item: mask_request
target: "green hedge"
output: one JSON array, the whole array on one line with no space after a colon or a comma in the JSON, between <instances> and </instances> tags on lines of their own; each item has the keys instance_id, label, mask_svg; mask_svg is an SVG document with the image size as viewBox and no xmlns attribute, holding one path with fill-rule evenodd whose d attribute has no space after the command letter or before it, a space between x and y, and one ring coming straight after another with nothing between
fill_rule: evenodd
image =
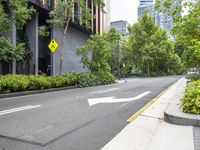
<instances>
[{"instance_id":1,"label":"green hedge","mask_svg":"<svg viewBox=\"0 0 200 150\"><path fill-rule=\"evenodd\" d=\"M196 81L195 81L187 85L185 93L183 98L181 102L181 107L184 112L189 113L196 114L200 115L200 80Z\"/></svg>"},{"instance_id":2,"label":"green hedge","mask_svg":"<svg viewBox=\"0 0 200 150\"><path fill-rule=\"evenodd\" d=\"M86 87L99 85L103 85L110 84L114 83L115 79L115 77L111 74L110 73L98 72L99 73L90 74L86 73L78 74L77 86L78 85L80 87Z\"/></svg>"},{"instance_id":3,"label":"green hedge","mask_svg":"<svg viewBox=\"0 0 200 150\"><path fill-rule=\"evenodd\" d=\"M200 74L187 74L186 77L188 79L192 79L190 80L195 81L200 80Z\"/></svg>"},{"instance_id":4,"label":"green hedge","mask_svg":"<svg viewBox=\"0 0 200 150\"><path fill-rule=\"evenodd\" d=\"M33 90L38 90L43 89L54 88L72 86L84 87L102 85L107 84L111 84L115 82L115 78L112 74L108 73L105 73L100 72L96 73L68 73L56 76L47 77L47 76L21 75L1 75L0 78L0 91L1 93L8 92L15 92Z\"/></svg>"}]
</instances>

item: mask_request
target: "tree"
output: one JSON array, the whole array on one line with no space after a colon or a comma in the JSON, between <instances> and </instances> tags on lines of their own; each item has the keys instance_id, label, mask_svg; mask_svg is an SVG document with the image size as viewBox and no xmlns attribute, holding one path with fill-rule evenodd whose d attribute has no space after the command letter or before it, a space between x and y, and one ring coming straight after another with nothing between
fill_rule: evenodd
<instances>
[{"instance_id":1,"label":"tree","mask_svg":"<svg viewBox=\"0 0 200 150\"><path fill-rule=\"evenodd\" d=\"M62 73L63 63L63 55L64 45L66 38L69 24L74 12L74 7L75 5L79 7L80 13L78 17L79 17L79 21L83 22L83 23L87 24L87 21L91 20L93 17L91 14L91 10L88 8L85 0L56 0L55 8L49 13L49 15L50 19L46 21L50 26L51 27L57 27L62 29L63 30L63 34L61 36L62 41L61 45L60 56L60 61L59 72ZM93 2L94 6L100 6L101 10L103 11L104 4L103 0L90 0ZM41 36L46 34L46 32L43 32L49 27L42 26L40 29Z\"/></svg>"},{"instance_id":2,"label":"tree","mask_svg":"<svg viewBox=\"0 0 200 150\"><path fill-rule=\"evenodd\" d=\"M10 31L13 25L15 25L17 29L19 29L23 28L23 27L27 21L27 20L31 19L32 13L35 11L33 7L29 7L28 4L27 0L7 0L5 4L2 3L4 2L0 2L0 36L2 32L3 33ZM5 10L5 6L7 6L9 10L8 14Z\"/></svg>"},{"instance_id":3,"label":"tree","mask_svg":"<svg viewBox=\"0 0 200 150\"><path fill-rule=\"evenodd\" d=\"M185 7L187 7L188 11L187 15L182 16L178 16L178 17L174 15L174 17L175 24L172 32L175 38L175 50L178 54L183 60L185 66L188 67L196 67L199 71L200 73L200 65L199 52L200 30L200 19L199 21L200 15L200 1L198 0L191 0L185 1L181 0L179 1L183 4L176 7L178 8L174 9L178 13L179 13L183 12ZM171 9L173 5L176 1L174 0L166 0L162 1L157 1L157 6L161 5L165 6L160 10L168 12L171 16L172 14L169 13ZM166 4L168 5L163 5Z\"/></svg>"},{"instance_id":4,"label":"tree","mask_svg":"<svg viewBox=\"0 0 200 150\"><path fill-rule=\"evenodd\" d=\"M111 68L111 72L114 74L116 73L117 67L117 66L121 64L118 64L118 60L121 55L119 56L119 49L120 43L122 39L122 36L121 35L116 29L112 28L109 33L105 35L106 40L109 42L109 45L111 49L111 56L112 56L109 60L109 64Z\"/></svg>"},{"instance_id":5,"label":"tree","mask_svg":"<svg viewBox=\"0 0 200 150\"><path fill-rule=\"evenodd\" d=\"M25 45L22 43L17 43L17 45L12 44L10 40L10 39L4 37L0 37L0 61L3 62L7 62L7 63L11 62L15 60L19 61L23 59L23 57L25 50Z\"/></svg>"},{"instance_id":6,"label":"tree","mask_svg":"<svg viewBox=\"0 0 200 150\"><path fill-rule=\"evenodd\" d=\"M104 72L110 72L111 70L111 68L109 64L109 60L111 59L111 48L110 44L106 39L106 35L101 35L95 34L97 35L91 35L89 40L87 41L86 45L81 47L77 49L77 54L82 56L82 60L81 58L82 63L86 66L93 72L103 71ZM90 58L90 55L92 55L92 58Z\"/></svg>"},{"instance_id":7,"label":"tree","mask_svg":"<svg viewBox=\"0 0 200 150\"><path fill-rule=\"evenodd\" d=\"M163 30L157 26L154 22L153 18L145 12L144 12L143 16L139 19L139 21L130 28L130 37L128 38L127 53L127 59L129 64L132 64L132 67L135 71L136 72L148 75L148 76L153 75L165 74L169 74L176 71L171 69L175 69L175 68L170 65L172 61L171 60L175 61L174 62L174 67L176 63L176 70L180 65L180 58L176 55L174 53L174 47L173 43L167 36L166 31Z\"/></svg>"},{"instance_id":8,"label":"tree","mask_svg":"<svg viewBox=\"0 0 200 150\"><path fill-rule=\"evenodd\" d=\"M200 60L199 53L200 49L199 45L200 37L200 24L199 20L200 14L200 2L198 2L194 4L190 11L189 9L188 15L184 16L179 24L174 30L175 30L176 40L181 42L184 46L184 50L182 56L183 59L186 66L187 67L196 67L199 71L200 73Z\"/></svg>"},{"instance_id":9,"label":"tree","mask_svg":"<svg viewBox=\"0 0 200 150\"><path fill-rule=\"evenodd\" d=\"M123 39L121 35L115 28L111 29L109 33L105 33L102 35L91 35L85 46L83 46L77 49L77 54L83 57L81 58L82 63L86 66L93 72L101 71L106 72L111 72L114 74L116 74L117 69L118 65L122 65L117 63L120 56L120 60L122 56L121 53L122 53L121 50L119 55L119 44L122 40Z\"/></svg>"},{"instance_id":10,"label":"tree","mask_svg":"<svg viewBox=\"0 0 200 150\"><path fill-rule=\"evenodd\" d=\"M32 14L34 11L33 7L29 7L27 1L28 0L7 0L6 3L0 2L0 47L0 61L3 62L9 63L15 60L18 61L24 60L23 59L25 51L25 45L23 42L19 42L16 44L12 43L10 39L3 37L3 33L5 33L11 31L12 27L15 26L16 26L17 29L22 29L28 19L30 19ZM6 12L6 8L8 9Z\"/></svg>"},{"instance_id":11,"label":"tree","mask_svg":"<svg viewBox=\"0 0 200 150\"><path fill-rule=\"evenodd\" d=\"M191 45L188 45L184 51L182 55L184 62L185 66L192 68L196 67L198 70L200 74L200 41L195 39L194 38L191 42Z\"/></svg>"},{"instance_id":12,"label":"tree","mask_svg":"<svg viewBox=\"0 0 200 150\"><path fill-rule=\"evenodd\" d=\"M27 73L26 72L26 64L27 66L30 60L31 60L32 54L30 47L28 38L26 34L24 32L17 41L19 43L23 43L24 47L24 51L25 50L23 55L23 59L19 60L18 61L19 65L16 67L18 67L18 71L23 74Z\"/></svg>"}]
</instances>

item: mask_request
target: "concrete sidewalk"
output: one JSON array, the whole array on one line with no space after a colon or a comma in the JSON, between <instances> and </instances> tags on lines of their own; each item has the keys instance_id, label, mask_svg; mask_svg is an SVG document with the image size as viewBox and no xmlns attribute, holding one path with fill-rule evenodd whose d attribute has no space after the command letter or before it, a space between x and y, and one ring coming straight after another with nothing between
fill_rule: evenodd
<instances>
[{"instance_id":1,"label":"concrete sidewalk","mask_svg":"<svg viewBox=\"0 0 200 150\"><path fill-rule=\"evenodd\" d=\"M181 93L185 86L185 80L186 79L182 78L167 90L162 96L158 98L158 100L149 107L142 113L132 122L126 127L115 137L101 149L104 150L194 150L193 127L191 126L181 126L170 124L164 121L164 112L171 100L178 96L177 93Z\"/></svg>"}]
</instances>

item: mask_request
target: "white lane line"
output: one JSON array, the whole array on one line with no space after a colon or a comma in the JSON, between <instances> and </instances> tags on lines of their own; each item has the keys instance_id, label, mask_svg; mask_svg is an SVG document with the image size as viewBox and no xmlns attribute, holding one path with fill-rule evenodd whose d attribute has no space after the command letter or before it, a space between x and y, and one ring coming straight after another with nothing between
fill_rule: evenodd
<instances>
[{"instance_id":1,"label":"white lane line","mask_svg":"<svg viewBox=\"0 0 200 150\"><path fill-rule=\"evenodd\" d=\"M113 88L111 89L106 90L102 91L97 91L88 93L91 94L89 95L96 94L105 93L117 90L120 88Z\"/></svg>"},{"instance_id":2,"label":"white lane line","mask_svg":"<svg viewBox=\"0 0 200 150\"><path fill-rule=\"evenodd\" d=\"M29 106L25 106L12 109L4 110L5 111L0 111L0 116L7 114L8 114L12 113L26 110L36 108L41 107L41 105L27 105Z\"/></svg>"}]
</instances>

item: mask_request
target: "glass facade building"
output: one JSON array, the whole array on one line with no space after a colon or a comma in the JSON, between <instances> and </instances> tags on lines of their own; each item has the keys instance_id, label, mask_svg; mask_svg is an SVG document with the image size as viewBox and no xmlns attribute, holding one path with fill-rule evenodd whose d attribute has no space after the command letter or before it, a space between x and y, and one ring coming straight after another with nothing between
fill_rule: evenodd
<instances>
[{"instance_id":1,"label":"glass facade building","mask_svg":"<svg viewBox=\"0 0 200 150\"><path fill-rule=\"evenodd\" d=\"M163 29L166 30L167 33L169 38L173 38L170 32L171 32L171 30L173 26L173 24L172 17L168 15L167 14L162 12L158 12L158 11L154 9L154 2L156 1L152 0L139 0L138 13L138 18L140 18L145 10L146 10L148 14L150 14L153 18L156 24Z\"/></svg>"}]
</instances>

